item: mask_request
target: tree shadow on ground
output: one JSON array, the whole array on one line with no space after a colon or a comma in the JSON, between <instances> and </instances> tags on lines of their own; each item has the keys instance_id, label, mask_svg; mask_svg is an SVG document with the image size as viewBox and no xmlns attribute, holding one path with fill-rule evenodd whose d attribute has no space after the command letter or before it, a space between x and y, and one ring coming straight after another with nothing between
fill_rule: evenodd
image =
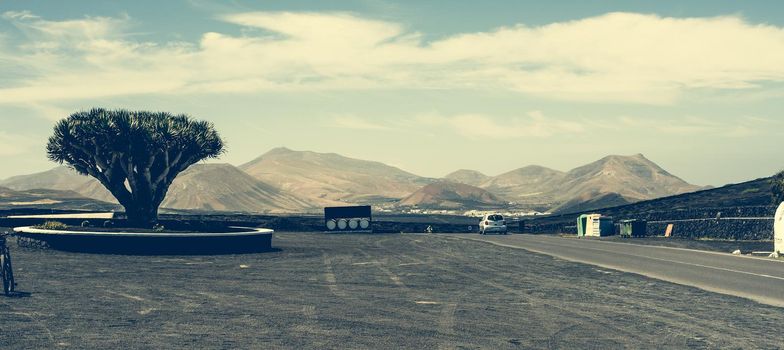
<instances>
[{"instance_id":1,"label":"tree shadow on ground","mask_svg":"<svg viewBox=\"0 0 784 350\"><path fill-rule=\"evenodd\" d=\"M31 297L32 293L23 291L13 291L6 295L4 295L5 297L10 298L26 298Z\"/></svg>"}]
</instances>

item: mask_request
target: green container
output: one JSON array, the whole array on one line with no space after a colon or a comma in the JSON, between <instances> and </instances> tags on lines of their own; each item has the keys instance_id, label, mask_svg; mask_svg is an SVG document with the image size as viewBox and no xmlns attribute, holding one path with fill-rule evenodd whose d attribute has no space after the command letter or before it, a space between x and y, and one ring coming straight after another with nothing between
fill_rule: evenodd
<instances>
[{"instance_id":1,"label":"green container","mask_svg":"<svg viewBox=\"0 0 784 350\"><path fill-rule=\"evenodd\" d=\"M590 215L585 214L578 216L577 223L577 235L580 236L585 236L587 224L588 216Z\"/></svg>"},{"instance_id":2,"label":"green container","mask_svg":"<svg viewBox=\"0 0 784 350\"><path fill-rule=\"evenodd\" d=\"M624 220L620 221L620 237L645 237L647 233L647 220L641 220L633 219L631 220Z\"/></svg>"}]
</instances>

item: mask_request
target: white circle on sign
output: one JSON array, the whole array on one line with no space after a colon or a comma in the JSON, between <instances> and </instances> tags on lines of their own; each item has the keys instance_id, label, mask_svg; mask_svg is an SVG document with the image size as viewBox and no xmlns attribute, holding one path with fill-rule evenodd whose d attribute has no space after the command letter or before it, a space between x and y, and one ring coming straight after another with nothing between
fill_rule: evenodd
<instances>
[{"instance_id":1,"label":"white circle on sign","mask_svg":"<svg viewBox=\"0 0 784 350\"><path fill-rule=\"evenodd\" d=\"M368 219L361 219L359 224L362 229L367 229L370 225L370 223Z\"/></svg>"},{"instance_id":2,"label":"white circle on sign","mask_svg":"<svg viewBox=\"0 0 784 350\"><path fill-rule=\"evenodd\" d=\"M352 229L352 230L357 228L359 224L357 219L351 219L348 223L349 228Z\"/></svg>"},{"instance_id":3,"label":"white circle on sign","mask_svg":"<svg viewBox=\"0 0 784 350\"><path fill-rule=\"evenodd\" d=\"M327 220L326 226L329 230L333 230L335 229L337 225L335 221L336 220L329 220L328 222Z\"/></svg>"},{"instance_id":4,"label":"white circle on sign","mask_svg":"<svg viewBox=\"0 0 784 350\"><path fill-rule=\"evenodd\" d=\"M344 219L339 219L337 223L339 229L344 230L342 229L346 229L347 225L347 221Z\"/></svg>"}]
</instances>

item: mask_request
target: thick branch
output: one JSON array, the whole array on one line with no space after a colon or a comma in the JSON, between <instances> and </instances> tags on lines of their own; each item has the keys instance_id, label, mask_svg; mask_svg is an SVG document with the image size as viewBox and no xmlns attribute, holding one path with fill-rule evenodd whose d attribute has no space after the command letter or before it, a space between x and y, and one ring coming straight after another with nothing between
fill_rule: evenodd
<instances>
[{"instance_id":1,"label":"thick branch","mask_svg":"<svg viewBox=\"0 0 784 350\"><path fill-rule=\"evenodd\" d=\"M159 186L162 181L166 180L171 172L172 167L176 165L180 160L183 154L181 149L174 158L173 161L170 161L169 152L164 152L165 157L164 158L164 162L165 166L163 171L161 173L156 179L154 183L155 183L156 187Z\"/></svg>"}]
</instances>

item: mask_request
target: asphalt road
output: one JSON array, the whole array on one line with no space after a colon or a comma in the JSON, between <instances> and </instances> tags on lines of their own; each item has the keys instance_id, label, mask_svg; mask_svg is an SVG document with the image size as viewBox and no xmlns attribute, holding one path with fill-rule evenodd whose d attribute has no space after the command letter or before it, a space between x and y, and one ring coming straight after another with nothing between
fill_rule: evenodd
<instances>
[{"instance_id":1,"label":"asphalt road","mask_svg":"<svg viewBox=\"0 0 784 350\"><path fill-rule=\"evenodd\" d=\"M518 235L504 236L454 235L462 238L489 242L499 246L519 248L572 261L590 264L622 271L636 273L670 282L697 287L705 290L747 298L770 305L784 307L784 261L765 258L738 256L727 253L710 252L687 249L602 241L601 239L560 237L548 235Z\"/></svg>"},{"instance_id":2,"label":"asphalt road","mask_svg":"<svg viewBox=\"0 0 784 350\"><path fill-rule=\"evenodd\" d=\"M26 292L15 297L0 297L0 349L214 349L240 348L283 349L494 349L561 348L584 349L782 348L784 310L745 299L510 248L441 235L276 233L272 244L278 250L266 253L187 256L145 256L85 254L11 246L19 291ZM488 238L514 240L525 237L508 236Z\"/></svg>"}]
</instances>

